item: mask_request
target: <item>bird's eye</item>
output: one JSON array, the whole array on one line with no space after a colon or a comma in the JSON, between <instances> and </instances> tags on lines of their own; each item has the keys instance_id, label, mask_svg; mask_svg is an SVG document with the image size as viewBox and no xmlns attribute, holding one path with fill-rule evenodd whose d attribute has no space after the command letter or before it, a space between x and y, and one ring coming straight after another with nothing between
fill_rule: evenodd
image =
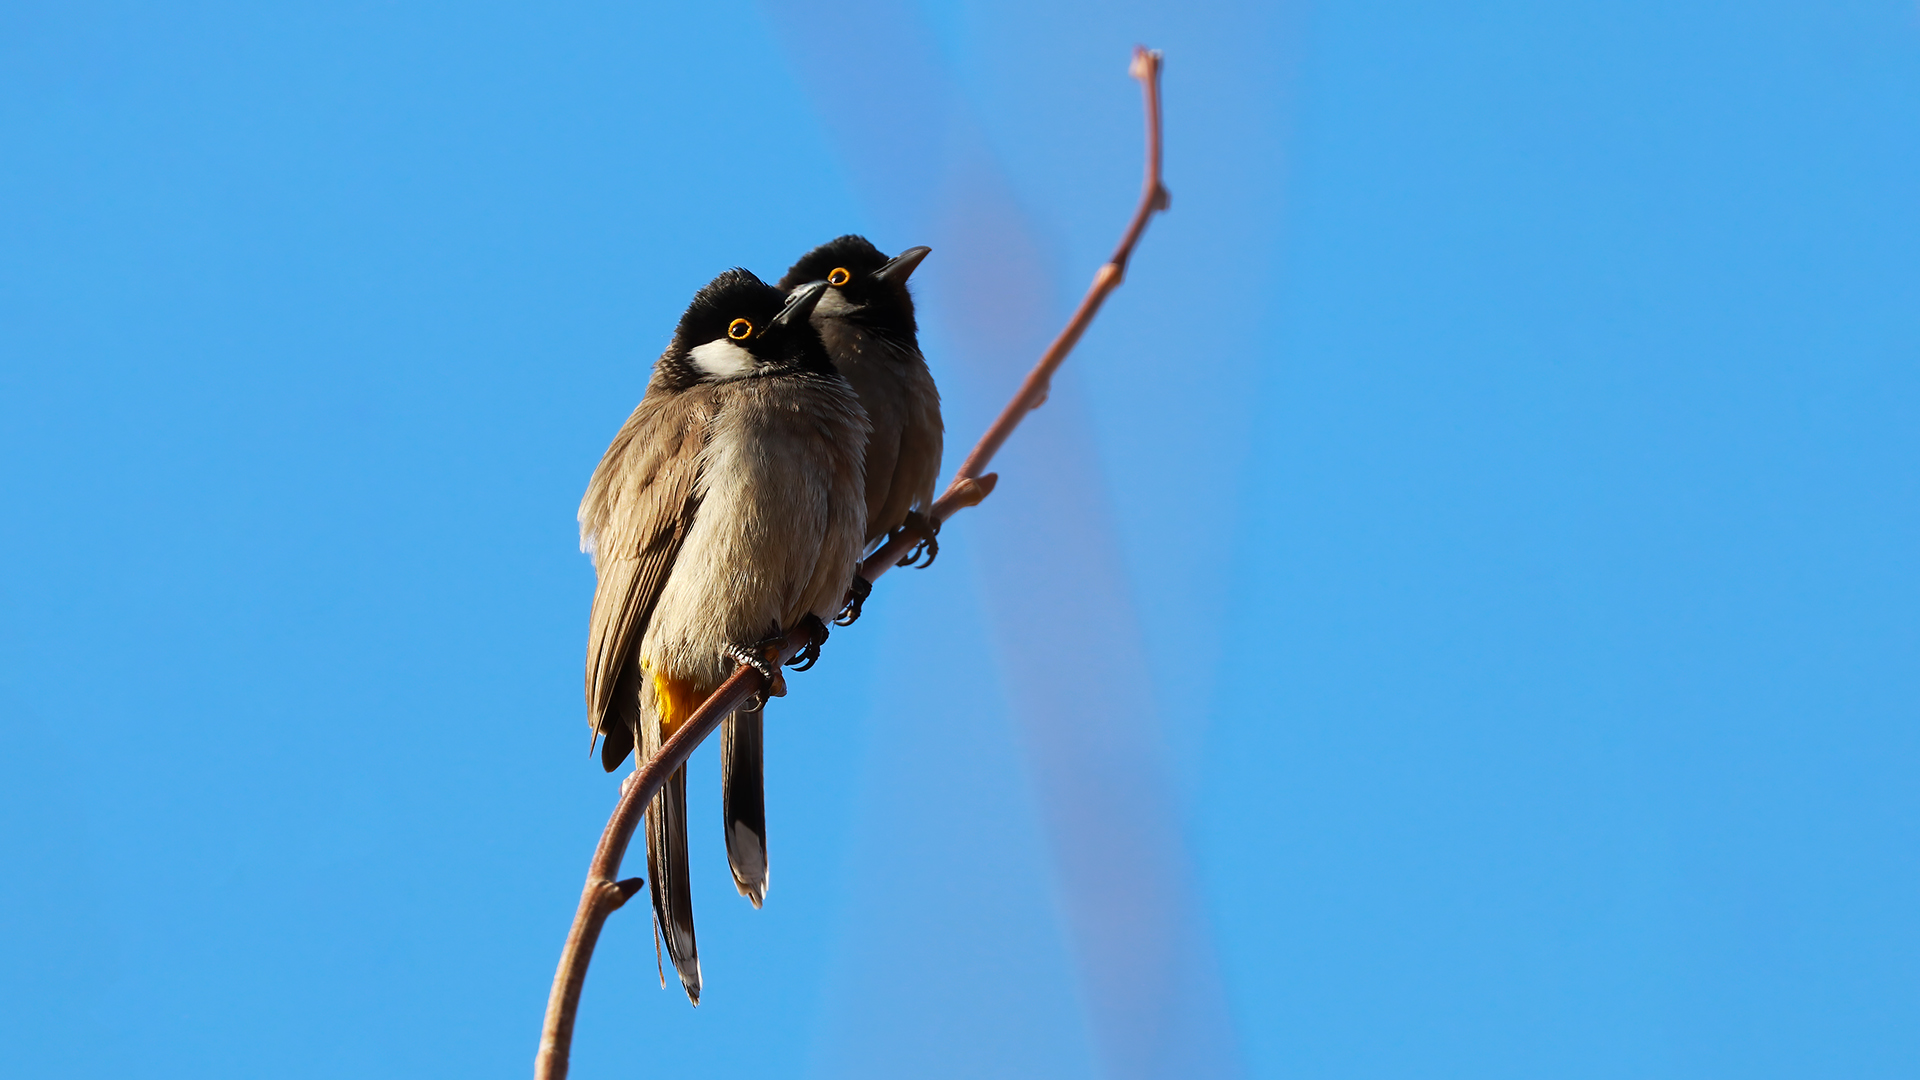
<instances>
[{"instance_id":1,"label":"bird's eye","mask_svg":"<svg viewBox=\"0 0 1920 1080\"><path fill-rule=\"evenodd\" d=\"M851 280L850 272L844 268L834 268L825 279L830 286L844 286Z\"/></svg>"},{"instance_id":2,"label":"bird's eye","mask_svg":"<svg viewBox=\"0 0 1920 1080\"><path fill-rule=\"evenodd\" d=\"M751 336L753 332L753 325L745 318L735 318L729 325L727 333L729 338L736 340L743 340Z\"/></svg>"}]
</instances>

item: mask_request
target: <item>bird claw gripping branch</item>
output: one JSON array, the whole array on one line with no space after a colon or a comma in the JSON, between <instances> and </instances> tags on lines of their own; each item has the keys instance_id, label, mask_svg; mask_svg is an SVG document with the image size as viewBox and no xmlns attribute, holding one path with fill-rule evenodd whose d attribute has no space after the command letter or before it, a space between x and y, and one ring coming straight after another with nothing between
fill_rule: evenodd
<instances>
[{"instance_id":1,"label":"bird claw gripping branch","mask_svg":"<svg viewBox=\"0 0 1920 1080\"><path fill-rule=\"evenodd\" d=\"M903 567L911 567L917 564L921 570L932 566L939 553L939 545L937 539L939 524L929 516L916 512L908 512L902 531L911 534L917 534L917 543L896 565ZM924 562L920 561L924 554Z\"/></svg>"},{"instance_id":2,"label":"bird claw gripping branch","mask_svg":"<svg viewBox=\"0 0 1920 1080\"><path fill-rule=\"evenodd\" d=\"M778 664L780 637L747 648L730 644L726 648L727 654L743 666L751 667L767 680L767 687L737 711L746 712L763 706L768 697L786 697L786 684ZM775 658L770 664L769 655Z\"/></svg>"},{"instance_id":3,"label":"bird claw gripping branch","mask_svg":"<svg viewBox=\"0 0 1920 1080\"><path fill-rule=\"evenodd\" d=\"M872 583L863 576L855 574L849 589L849 597L845 606L833 621L836 626L850 626L860 618L864 601L872 592Z\"/></svg>"},{"instance_id":4,"label":"bird claw gripping branch","mask_svg":"<svg viewBox=\"0 0 1920 1080\"><path fill-rule=\"evenodd\" d=\"M808 644L788 662L787 666L798 672L808 671L819 659L821 646L828 640L829 633L825 624L811 614L801 621L810 634Z\"/></svg>"}]
</instances>

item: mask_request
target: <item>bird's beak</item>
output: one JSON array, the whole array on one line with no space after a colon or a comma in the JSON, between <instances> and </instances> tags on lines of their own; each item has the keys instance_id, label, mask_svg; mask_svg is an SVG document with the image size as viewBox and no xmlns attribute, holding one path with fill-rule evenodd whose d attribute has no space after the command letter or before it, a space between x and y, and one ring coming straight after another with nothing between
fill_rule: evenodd
<instances>
[{"instance_id":1,"label":"bird's beak","mask_svg":"<svg viewBox=\"0 0 1920 1080\"><path fill-rule=\"evenodd\" d=\"M769 329L786 327L796 324L804 324L827 291L828 285L823 281L813 281L797 287L790 293L782 310L772 319Z\"/></svg>"},{"instance_id":2,"label":"bird's beak","mask_svg":"<svg viewBox=\"0 0 1920 1080\"><path fill-rule=\"evenodd\" d=\"M872 274L873 278L883 283L891 284L898 283L904 284L924 258L931 252L931 248L924 246L916 246L906 250L886 263Z\"/></svg>"}]
</instances>

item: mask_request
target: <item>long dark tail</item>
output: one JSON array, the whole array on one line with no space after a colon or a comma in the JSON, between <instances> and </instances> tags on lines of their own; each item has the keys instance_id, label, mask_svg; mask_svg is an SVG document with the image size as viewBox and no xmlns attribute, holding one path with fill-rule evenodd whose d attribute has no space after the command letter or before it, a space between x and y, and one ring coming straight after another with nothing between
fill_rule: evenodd
<instances>
[{"instance_id":1,"label":"long dark tail","mask_svg":"<svg viewBox=\"0 0 1920 1080\"><path fill-rule=\"evenodd\" d=\"M650 885L656 920L669 956L693 1005L700 1003L701 979L695 940L687 844L686 774L684 765L673 773L647 809L647 844Z\"/></svg>"},{"instance_id":2,"label":"long dark tail","mask_svg":"<svg viewBox=\"0 0 1920 1080\"><path fill-rule=\"evenodd\" d=\"M769 869L766 841L763 758L764 705L751 711L738 711L724 723L722 749L722 792L726 850L737 890L758 909L762 906L768 885Z\"/></svg>"}]
</instances>

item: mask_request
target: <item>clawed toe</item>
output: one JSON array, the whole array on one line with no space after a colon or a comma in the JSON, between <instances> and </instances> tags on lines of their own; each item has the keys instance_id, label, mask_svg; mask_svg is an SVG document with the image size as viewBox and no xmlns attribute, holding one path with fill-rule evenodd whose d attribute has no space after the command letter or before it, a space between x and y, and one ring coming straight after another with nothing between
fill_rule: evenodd
<instances>
[{"instance_id":1,"label":"clawed toe","mask_svg":"<svg viewBox=\"0 0 1920 1080\"><path fill-rule=\"evenodd\" d=\"M918 535L918 542L896 565L903 567L912 567L916 565L923 569L932 566L940 550L937 538L939 524L928 516L916 511L908 513L901 529Z\"/></svg>"},{"instance_id":2,"label":"clawed toe","mask_svg":"<svg viewBox=\"0 0 1920 1080\"><path fill-rule=\"evenodd\" d=\"M837 626L848 626L857 621L862 612L864 600L872 593L872 583L857 573L852 580L846 605L833 621Z\"/></svg>"},{"instance_id":3,"label":"clawed toe","mask_svg":"<svg viewBox=\"0 0 1920 1080\"><path fill-rule=\"evenodd\" d=\"M820 655L820 648L828 640L828 631L826 625L816 616L808 614L803 621L809 631L809 642L787 665L797 671L807 671L817 662Z\"/></svg>"},{"instance_id":4,"label":"clawed toe","mask_svg":"<svg viewBox=\"0 0 1920 1080\"><path fill-rule=\"evenodd\" d=\"M745 647L729 644L726 648L727 654L741 664L753 668L767 680L767 687L759 702L747 705L764 704L764 696L784 697L786 693L785 681L777 665L769 663L763 646Z\"/></svg>"},{"instance_id":5,"label":"clawed toe","mask_svg":"<svg viewBox=\"0 0 1920 1080\"><path fill-rule=\"evenodd\" d=\"M909 555L909 565L915 565L914 561L924 554L924 560L917 563L918 568L924 569L932 566L939 552L939 544L936 536L927 536Z\"/></svg>"}]
</instances>

